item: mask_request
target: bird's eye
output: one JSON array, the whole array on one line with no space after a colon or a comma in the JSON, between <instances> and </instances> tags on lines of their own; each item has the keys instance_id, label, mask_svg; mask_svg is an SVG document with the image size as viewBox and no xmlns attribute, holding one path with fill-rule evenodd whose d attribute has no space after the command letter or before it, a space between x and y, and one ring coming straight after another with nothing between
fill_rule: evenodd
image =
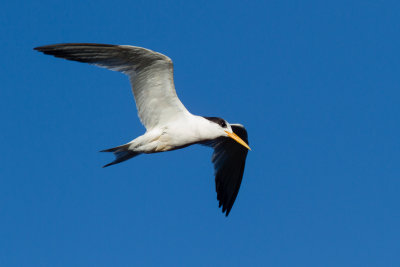
<instances>
[{"instance_id":1,"label":"bird's eye","mask_svg":"<svg viewBox=\"0 0 400 267\"><path fill-rule=\"evenodd\" d=\"M226 128L227 126L225 122L226 121L221 121L220 124L221 127Z\"/></svg>"}]
</instances>

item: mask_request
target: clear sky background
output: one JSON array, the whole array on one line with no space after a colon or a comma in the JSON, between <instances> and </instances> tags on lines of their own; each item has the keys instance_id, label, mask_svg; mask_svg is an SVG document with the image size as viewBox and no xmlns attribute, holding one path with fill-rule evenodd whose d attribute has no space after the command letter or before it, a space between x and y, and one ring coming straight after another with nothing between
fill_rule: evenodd
<instances>
[{"instance_id":1,"label":"clear sky background","mask_svg":"<svg viewBox=\"0 0 400 267\"><path fill-rule=\"evenodd\" d=\"M18 0L4 2L0 11L1 86L0 91L1 146L0 189L0 266L400 266L400 118L400 1L142 1L35 1ZM104 169L100 168L114 157L97 151L125 143L145 132L138 119L128 80L124 75L87 65L54 58L33 51L33 47L61 42L93 42L142 46L168 55L174 62L177 93L188 109L194 114L223 117L230 122L240 122L246 126L253 151L249 153L242 186L235 204L228 219L218 210L211 159L212 150L200 145L172 152L141 156L121 164Z\"/></svg>"}]
</instances>

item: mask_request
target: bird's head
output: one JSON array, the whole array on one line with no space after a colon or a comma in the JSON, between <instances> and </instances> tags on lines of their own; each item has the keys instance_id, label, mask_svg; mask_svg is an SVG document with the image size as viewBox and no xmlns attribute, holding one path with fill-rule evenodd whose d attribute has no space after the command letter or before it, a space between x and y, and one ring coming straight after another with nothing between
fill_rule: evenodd
<instances>
[{"instance_id":1,"label":"bird's head","mask_svg":"<svg viewBox=\"0 0 400 267\"><path fill-rule=\"evenodd\" d=\"M225 120L221 118L215 117L203 117L210 121L213 127L213 129L218 135L218 137L228 137L234 139L234 140L248 149L251 150L247 143L244 141L232 131L232 128L230 124Z\"/></svg>"}]
</instances>

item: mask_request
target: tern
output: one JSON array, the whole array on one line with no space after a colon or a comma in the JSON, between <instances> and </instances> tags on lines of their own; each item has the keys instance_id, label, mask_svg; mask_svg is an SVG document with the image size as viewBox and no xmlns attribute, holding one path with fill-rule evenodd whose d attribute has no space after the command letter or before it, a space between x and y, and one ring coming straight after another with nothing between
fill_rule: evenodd
<instances>
[{"instance_id":1,"label":"tern","mask_svg":"<svg viewBox=\"0 0 400 267\"><path fill-rule=\"evenodd\" d=\"M242 124L230 124L222 118L197 116L190 113L178 98L175 89L173 78L173 64L171 59L164 55L145 48L126 45L117 45L82 43L66 43L37 47L33 49L48 55L66 59L95 65L126 74L130 80L139 118L147 130L144 134L125 144L110 149L102 150L102 152L113 152L116 160L102 167L106 167L125 161L141 154L147 154L175 150L195 144L205 145L214 148L212 159L214 166L217 198L224 214L228 216L236 199L242 180L247 154L249 149L247 132Z\"/></svg>"}]
</instances>

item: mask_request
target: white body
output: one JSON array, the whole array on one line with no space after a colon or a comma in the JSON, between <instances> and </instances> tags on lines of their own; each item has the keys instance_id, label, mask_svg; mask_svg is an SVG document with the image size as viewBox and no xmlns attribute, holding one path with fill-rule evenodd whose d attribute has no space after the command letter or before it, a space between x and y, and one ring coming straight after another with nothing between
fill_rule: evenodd
<instances>
[{"instance_id":1,"label":"white body","mask_svg":"<svg viewBox=\"0 0 400 267\"><path fill-rule=\"evenodd\" d=\"M145 153L152 153L172 150L184 147L193 144L213 140L226 134L225 132L220 130L219 126L200 116L193 115L189 113L184 116L178 117L180 118L163 126L159 126L153 129L149 129L144 135L138 137L130 142L129 149L136 152ZM230 125L228 127L231 132Z\"/></svg>"}]
</instances>

